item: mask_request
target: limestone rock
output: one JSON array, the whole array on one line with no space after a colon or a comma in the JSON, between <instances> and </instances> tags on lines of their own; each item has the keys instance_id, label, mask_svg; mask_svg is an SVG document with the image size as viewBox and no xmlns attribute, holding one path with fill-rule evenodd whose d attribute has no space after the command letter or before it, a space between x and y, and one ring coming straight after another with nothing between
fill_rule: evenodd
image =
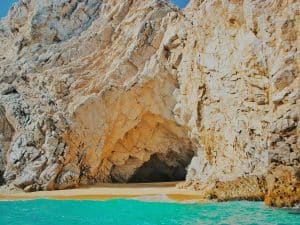
<instances>
[{"instance_id":1,"label":"limestone rock","mask_svg":"<svg viewBox=\"0 0 300 225\"><path fill-rule=\"evenodd\" d=\"M0 184L14 185L28 191L62 189L100 182L141 182L149 180L153 173L157 175L155 179L187 179L184 188L192 188L206 193L209 198L227 199L236 198L266 199L266 203L276 206L294 205L300 200L299 189L300 140L299 135L300 92L298 36L299 28L299 4L296 0L280 1L224 1L220 0L204 1L192 0L186 9L180 10L163 0L126 0L122 1L102 0L71 1L51 0L19 0L0 24Z\"/></svg>"}]
</instances>

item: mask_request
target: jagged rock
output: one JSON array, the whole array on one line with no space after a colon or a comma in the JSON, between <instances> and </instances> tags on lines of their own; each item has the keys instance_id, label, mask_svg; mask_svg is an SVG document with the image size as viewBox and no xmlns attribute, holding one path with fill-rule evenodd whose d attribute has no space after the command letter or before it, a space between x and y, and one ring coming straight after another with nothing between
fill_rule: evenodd
<instances>
[{"instance_id":1,"label":"jagged rock","mask_svg":"<svg viewBox=\"0 0 300 225\"><path fill-rule=\"evenodd\" d=\"M1 94L3 95L7 95L15 93L17 93L16 88L14 86L10 85L7 85L1 88L2 89Z\"/></svg>"},{"instance_id":2,"label":"jagged rock","mask_svg":"<svg viewBox=\"0 0 300 225\"><path fill-rule=\"evenodd\" d=\"M274 104L278 104L283 101L283 100L289 93L289 91L288 90L284 90L278 93L272 97L272 102L273 100Z\"/></svg>"},{"instance_id":3,"label":"jagged rock","mask_svg":"<svg viewBox=\"0 0 300 225\"><path fill-rule=\"evenodd\" d=\"M37 0L21 0L10 11L8 15L0 24L0 181L9 186L13 184L28 191L61 189L100 182L126 182L150 180L155 172L157 179L181 179L186 175L185 188L192 188L206 193L208 197L221 199L240 198L262 199L266 195L266 203L277 206L293 205L299 202L299 111L300 105L297 36L299 20L298 12L300 7L298 1L223 1L219 0L205 1L192 0L186 9L181 11L164 0L134 1L89 0L85 1Z\"/></svg>"}]
</instances>

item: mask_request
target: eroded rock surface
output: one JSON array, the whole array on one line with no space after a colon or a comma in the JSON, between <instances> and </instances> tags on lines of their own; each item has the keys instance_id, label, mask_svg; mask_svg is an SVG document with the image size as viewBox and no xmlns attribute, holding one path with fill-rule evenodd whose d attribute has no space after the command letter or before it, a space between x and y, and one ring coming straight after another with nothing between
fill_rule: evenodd
<instances>
[{"instance_id":1,"label":"eroded rock surface","mask_svg":"<svg viewBox=\"0 0 300 225\"><path fill-rule=\"evenodd\" d=\"M300 150L299 127L300 103L299 52L297 48L299 32L300 7L298 1L266 1L234 0L191 1L186 9L181 11L164 0L126 0L122 1L100 0L45 1L31 0L21 0L10 11L8 16L0 23L0 182L29 191L61 189L100 182L136 182L187 178L182 188L192 188L204 193L209 198L227 199L238 198L265 199L270 206L293 206L300 200Z\"/></svg>"}]
</instances>

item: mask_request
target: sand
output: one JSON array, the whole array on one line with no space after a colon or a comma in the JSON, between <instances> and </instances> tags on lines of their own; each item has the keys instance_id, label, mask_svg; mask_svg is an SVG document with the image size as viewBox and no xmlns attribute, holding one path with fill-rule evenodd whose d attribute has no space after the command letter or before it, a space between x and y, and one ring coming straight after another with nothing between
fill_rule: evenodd
<instances>
[{"instance_id":1,"label":"sand","mask_svg":"<svg viewBox=\"0 0 300 225\"><path fill-rule=\"evenodd\" d=\"M49 199L84 200L105 200L117 198L139 199L147 201L160 201L179 202L192 203L203 202L204 198L197 191L189 190L185 190L176 188L177 182L166 182L164 183L150 183L128 184L102 184L82 187L74 189L61 190L49 191L43 191L27 193L22 192L6 193L0 193L0 201L7 200L21 200L43 198Z\"/></svg>"}]
</instances>

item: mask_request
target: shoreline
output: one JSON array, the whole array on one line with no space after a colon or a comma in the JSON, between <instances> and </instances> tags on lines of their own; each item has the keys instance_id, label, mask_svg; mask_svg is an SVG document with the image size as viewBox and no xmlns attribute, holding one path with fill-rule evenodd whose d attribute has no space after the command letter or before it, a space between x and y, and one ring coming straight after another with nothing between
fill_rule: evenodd
<instances>
[{"instance_id":1,"label":"shoreline","mask_svg":"<svg viewBox=\"0 0 300 225\"><path fill-rule=\"evenodd\" d=\"M83 186L78 188L72 189L31 192L28 193L24 192L15 192L11 193L7 192L0 192L0 201L28 200L39 199L69 200L105 200L122 198L127 199L136 199L146 201L172 202L187 203L203 203L208 201L199 192L191 190L179 189L176 186L181 182L165 182L163 183L142 183L120 184L100 184L89 186Z\"/></svg>"}]
</instances>

